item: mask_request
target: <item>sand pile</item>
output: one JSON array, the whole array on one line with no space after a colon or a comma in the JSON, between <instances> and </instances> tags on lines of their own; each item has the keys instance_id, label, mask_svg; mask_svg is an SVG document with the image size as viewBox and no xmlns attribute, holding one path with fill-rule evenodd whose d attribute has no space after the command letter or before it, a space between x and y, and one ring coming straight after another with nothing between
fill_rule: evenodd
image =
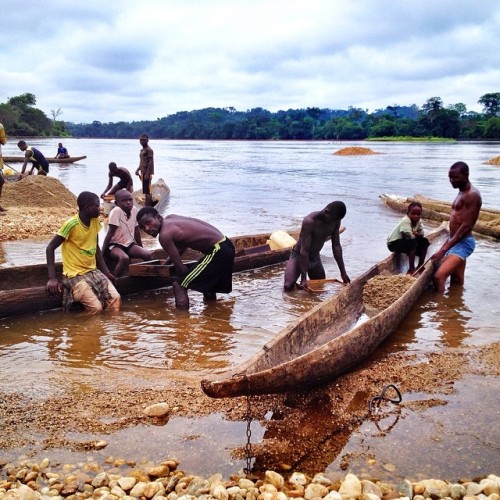
<instances>
[{"instance_id":1,"label":"sand pile","mask_svg":"<svg viewBox=\"0 0 500 500\"><path fill-rule=\"evenodd\" d=\"M335 155L351 156L354 155L367 155L380 154L368 148L360 147L348 147L341 149L333 153Z\"/></svg>"},{"instance_id":2,"label":"sand pile","mask_svg":"<svg viewBox=\"0 0 500 500\"><path fill-rule=\"evenodd\" d=\"M49 236L54 234L65 220L77 212L76 197L60 181L50 176L33 175L14 182L8 182L4 185L0 205L8 211L0 216L0 237L1 241L26 239L41 236Z\"/></svg>"},{"instance_id":3,"label":"sand pile","mask_svg":"<svg viewBox=\"0 0 500 500\"><path fill-rule=\"evenodd\" d=\"M417 278L407 275L377 275L369 280L365 285L363 292L363 300L366 306L371 309L382 310L388 307L398 299L404 292L408 290Z\"/></svg>"},{"instance_id":4,"label":"sand pile","mask_svg":"<svg viewBox=\"0 0 500 500\"><path fill-rule=\"evenodd\" d=\"M500 165L500 156L496 156L498 157L494 157L489 160L485 162L484 163L484 164L495 165Z\"/></svg>"}]
</instances>

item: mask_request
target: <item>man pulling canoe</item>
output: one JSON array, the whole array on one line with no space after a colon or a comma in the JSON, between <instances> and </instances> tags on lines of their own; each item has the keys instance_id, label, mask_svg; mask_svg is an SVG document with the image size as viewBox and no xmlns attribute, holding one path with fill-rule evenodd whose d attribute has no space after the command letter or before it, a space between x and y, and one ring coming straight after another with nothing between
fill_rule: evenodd
<instances>
[{"instance_id":1,"label":"man pulling canoe","mask_svg":"<svg viewBox=\"0 0 500 500\"><path fill-rule=\"evenodd\" d=\"M458 188L459 192L452 204L449 223L450 235L448 239L437 252L432 255L432 261L442 260L433 278L436 290L442 293L445 291L445 285L447 278L451 276L451 281L463 285L466 264L466 260L473 252L475 248L475 241L472 235L472 230L479 216L482 200L479 190L472 185L469 180L469 168L466 163L461 161L453 164L449 170L449 179L454 189Z\"/></svg>"},{"instance_id":2,"label":"man pulling canoe","mask_svg":"<svg viewBox=\"0 0 500 500\"><path fill-rule=\"evenodd\" d=\"M326 274L320 256L320 252L327 240L331 239L333 255L337 263L344 284L350 283L350 279L347 274L344 266L342 248L340 242L340 224L346 213L346 205L340 201L333 201L320 211L312 212L303 219L299 240L293 248L285 270L284 290L289 291L294 289L297 279L301 276L300 288L307 288L307 276L311 279L325 279Z\"/></svg>"}]
</instances>

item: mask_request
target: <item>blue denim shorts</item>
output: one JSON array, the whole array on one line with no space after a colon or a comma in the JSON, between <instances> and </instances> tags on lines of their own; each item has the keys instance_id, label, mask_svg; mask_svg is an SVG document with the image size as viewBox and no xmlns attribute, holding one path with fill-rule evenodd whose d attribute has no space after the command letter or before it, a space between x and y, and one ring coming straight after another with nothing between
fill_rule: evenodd
<instances>
[{"instance_id":1,"label":"blue denim shorts","mask_svg":"<svg viewBox=\"0 0 500 500\"><path fill-rule=\"evenodd\" d=\"M445 256L451 254L456 255L463 260L465 260L474 252L475 248L475 239L471 234L462 239L446 252Z\"/></svg>"}]
</instances>

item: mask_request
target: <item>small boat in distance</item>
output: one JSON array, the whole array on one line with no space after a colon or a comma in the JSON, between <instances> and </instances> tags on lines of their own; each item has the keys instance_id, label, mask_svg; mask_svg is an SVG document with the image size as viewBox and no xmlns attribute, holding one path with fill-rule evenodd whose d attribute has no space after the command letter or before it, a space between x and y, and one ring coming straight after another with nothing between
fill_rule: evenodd
<instances>
[{"instance_id":1,"label":"small boat in distance","mask_svg":"<svg viewBox=\"0 0 500 500\"><path fill-rule=\"evenodd\" d=\"M50 163L68 164L77 162L83 160L87 158L86 156L70 156L72 157L64 158L46 157L47 161ZM4 163L23 163L25 158L22 156L2 156Z\"/></svg>"}]
</instances>

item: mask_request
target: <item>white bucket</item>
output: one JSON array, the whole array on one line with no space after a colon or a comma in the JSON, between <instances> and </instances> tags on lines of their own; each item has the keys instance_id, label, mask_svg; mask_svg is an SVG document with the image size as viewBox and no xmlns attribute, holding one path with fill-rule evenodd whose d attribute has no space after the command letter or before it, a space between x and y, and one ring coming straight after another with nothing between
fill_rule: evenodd
<instances>
[{"instance_id":1,"label":"white bucket","mask_svg":"<svg viewBox=\"0 0 500 500\"><path fill-rule=\"evenodd\" d=\"M285 231L283 230L279 230L272 233L268 241L272 249L283 249L292 247L296 244L296 240Z\"/></svg>"}]
</instances>

